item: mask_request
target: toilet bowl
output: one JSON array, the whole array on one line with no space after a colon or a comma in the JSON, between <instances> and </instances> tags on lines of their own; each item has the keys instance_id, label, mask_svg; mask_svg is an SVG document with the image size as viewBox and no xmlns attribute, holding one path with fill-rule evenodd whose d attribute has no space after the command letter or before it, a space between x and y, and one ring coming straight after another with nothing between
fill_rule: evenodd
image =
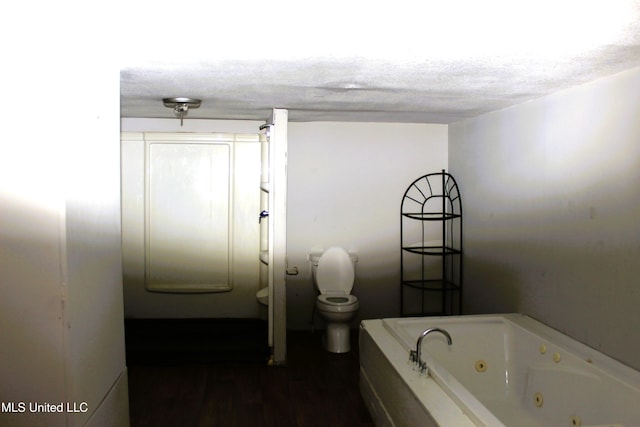
<instances>
[{"instance_id":1,"label":"toilet bowl","mask_svg":"<svg viewBox=\"0 0 640 427\"><path fill-rule=\"evenodd\" d=\"M344 249L337 247L332 247L324 251L316 251L311 253L309 257L312 263L312 270L314 285L319 293L314 306L326 323L326 331L324 339L324 346L327 351L335 353L342 353L350 351L350 323L355 317L359 308L358 298L350 293L352 289L355 276L354 266L357 261L356 257L347 253Z\"/></svg>"}]
</instances>

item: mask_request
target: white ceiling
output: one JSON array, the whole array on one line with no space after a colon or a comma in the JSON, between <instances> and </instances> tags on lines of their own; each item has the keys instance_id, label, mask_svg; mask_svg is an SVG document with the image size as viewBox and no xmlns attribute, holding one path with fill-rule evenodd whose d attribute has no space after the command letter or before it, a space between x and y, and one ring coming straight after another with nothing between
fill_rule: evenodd
<instances>
[{"instance_id":1,"label":"white ceiling","mask_svg":"<svg viewBox=\"0 0 640 427\"><path fill-rule=\"evenodd\" d=\"M128 24L139 28L124 49L121 67L121 117L175 117L172 110L163 106L162 98L181 96L203 99L201 108L189 110L186 120L200 118L265 120L273 107L288 108L290 121L349 121L450 123L513 105L640 65L640 0L539 0L528 3L504 0L423 2L364 3L328 0L314 7L309 3L282 1L252 7L237 2L212 11L169 9L158 19L137 20L138 14L130 12ZM174 18L185 25L167 25Z\"/></svg>"}]
</instances>

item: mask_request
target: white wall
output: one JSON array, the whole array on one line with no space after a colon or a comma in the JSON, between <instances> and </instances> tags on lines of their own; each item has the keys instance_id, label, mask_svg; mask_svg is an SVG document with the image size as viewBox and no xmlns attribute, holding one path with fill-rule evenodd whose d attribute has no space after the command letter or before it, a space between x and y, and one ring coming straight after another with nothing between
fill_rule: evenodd
<instances>
[{"instance_id":1,"label":"white wall","mask_svg":"<svg viewBox=\"0 0 640 427\"><path fill-rule=\"evenodd\" d=\"M294 122L288 125L287 257L289 266L297 266L300 273L296 276L287 276L287 324L290 329L308 329L315 296L307 256L311 248L338 245L357 251L360 259L357 265L354 293L361 301L360 318L367 318L399 315L399 202L406 188L416 177L447 168L447 125L374 123ZM253 121L185 120L182 129L177 119L121 119L122 131L255 132L262 122ZM318 320L316 326L322 326Z\"/></svg>"},{"instance_id":2,"label":"white wall","mask_svg":"<svg viewBox=\"0 0 640 427\"><path fill-rule=\"evenodd\" d=\"M4 403L25 404L25 413L0 412L0 425L41 426L125 426L129 424L123 324L120 237L118 115L118 69L94 64L87 69L75 69L73 73L50 66L44 79L36 79L28 89L17 83L19 76L6 76L10 85L4 93L16 101L14 107L23 110L29 107L20 103L34 98L30 92L51 99L87 97L71 118L66 109L53 109L42 115L20 115L5 123L0 150L0 310L0 401ZM86 412L31 412L28 405L36 403L61 404L86 404ZM26 66L17 72L22 73L31 67ZM110 415L105 419L106 406Z\"/></svg>"},{"instance_id":3,"label":"white wall","mask_svg":"<svg viewBox=\"0 0 640 427\"><path fill-rule=\"evenodd\" d=\"M374 318L399 315L399 215L401 198L408 185L415 179L429 172L437 172L447 167L447 125L364 123L311 122L307 123L289 123L288 158L287 248L288 266L298 268L299 275L287 277L287 324L290 329L308 329L316 294L312 283L310 265L306 257L312 247L326 248L335 245L357 252L359 259L356 269L356 279L353 292L360 300L359 318ZM315 326L324 327L318 319Z\"/></svg>"},{"instance_id":4,"label":"white wall","mask_svg":"<svg viewBox=\"0 0 640 427\"><path fill-rule=\"evenodd\" d=\"M634 69L524 104L451 125L449 132L449 168L461 187L465 220L465 304L467 312L524 312L640 370L640 289L638 282L640 271L640 69Z\"/></svg>"},{"instance_id":5,"label":"white wall","mask_svg":"<svg viewBox=\"0 0 640 427\"><path fill-rule=\"evenodd\" d=\"M3 144L0 157L0 267L0 356L0 402L57 401L65 396L65 358L62 297L62 281L60 270L62 259L60 244L61 201L57 198L56 179L39 184L36 178L29 176L45 170L42 162L35 159L32 171L25 168L32 156L30 152L34 145L27 146ZM0 425L36 425L44 416L0 413ZM64 418L58 416L58 420L47 419L51 425L64 425ZM41 152L52 154L45 147Z\"/></svg>"},{"instance_id":6,"label":"white wall","mask_svg":"<svg viewBox=\"0 0 640 427\"><path fill-rule=\"evenodd\" d=\"M89 412L74 415L74 419L67 425L80 426L128 425L128 389L125 360L120 207L120 158L117 101L95 108L102 113L92 123L89 111L85 125L78 134L64 138L66 181L63 185L66 196L64 217L66 246L63 260L64 280L67 289L64 304L64 319L67 380L67 400L71 402L87 402ZM111 413L107 423L99 419L102 413ZM113 79L111 89L117 88L117 79Z\"/></svg>"}]
</instances>

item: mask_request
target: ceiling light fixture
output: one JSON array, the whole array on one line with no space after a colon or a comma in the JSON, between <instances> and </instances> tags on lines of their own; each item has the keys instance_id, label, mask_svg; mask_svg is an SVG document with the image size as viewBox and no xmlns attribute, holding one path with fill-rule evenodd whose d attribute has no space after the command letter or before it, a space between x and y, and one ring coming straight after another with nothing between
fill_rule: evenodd
<instances>
[{"instance_id":1,"label":"ceiling light fixture","mask_svg":"<svg viewBox=\"0 0 640 427\"><path fill-rule=\"evenodd\" d=\"M163 98L164 107L173 108L176 116L180 118L181 127L183 124L183 118L187 115L189 108L198 108L201 104L201 100L192 98L184 97L174 97L170 98Z\"/></svg>"}]
</instances>

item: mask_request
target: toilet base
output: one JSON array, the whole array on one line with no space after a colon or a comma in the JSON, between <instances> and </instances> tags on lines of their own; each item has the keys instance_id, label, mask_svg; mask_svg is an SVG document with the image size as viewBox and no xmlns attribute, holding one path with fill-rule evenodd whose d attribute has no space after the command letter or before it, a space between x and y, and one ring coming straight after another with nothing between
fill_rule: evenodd
<instances>
[{"instance_id":1,"label":"toilet base","mask_svg":"<svg viewBox=\"0 0 640 427\"><path fill-rule=\"evenodd\" d=\"M323 338L323 343L325 350L334 353L345 353L350 351L350 332L349 323L327 323L327 329Z\"/></svg>"}]
</instances>

